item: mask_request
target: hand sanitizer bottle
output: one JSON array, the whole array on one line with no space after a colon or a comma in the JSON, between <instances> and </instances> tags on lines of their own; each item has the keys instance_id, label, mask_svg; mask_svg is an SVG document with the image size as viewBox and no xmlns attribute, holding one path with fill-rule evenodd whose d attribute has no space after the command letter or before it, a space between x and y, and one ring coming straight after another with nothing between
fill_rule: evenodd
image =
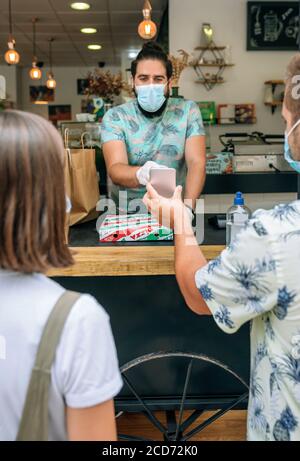
<instances>
[{"instance_id":1,"label":"hand sanitizer bottle","mask_svg":"<svg viewBox=\"0 0 300 461\"><path fill-rule=\"evenodd\" d=\"M235 197L233 206L229 208L226 217L226 246L230 245L233 240L235 239L238 234L244 227L251 215L251 210L244 205L244 200L243 196L241 192L237 192Z\"/></svg>"}]
</instances>

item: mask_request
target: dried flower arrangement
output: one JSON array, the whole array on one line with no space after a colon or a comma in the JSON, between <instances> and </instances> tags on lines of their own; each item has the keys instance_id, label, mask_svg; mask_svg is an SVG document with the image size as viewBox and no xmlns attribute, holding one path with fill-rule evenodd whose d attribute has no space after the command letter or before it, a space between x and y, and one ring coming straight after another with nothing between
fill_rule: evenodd
<instances>
[{"instance_id":1,"label":"dried flower arrangement","mask_svg":"<svg viewBox=\"0 0 300 461\"><path fill-rule=\"evenodd\" d=\"M104 72L96 68L93 72L88 72L87 78L89 81L89 85L85 92L87 96L95 95L94 96L102 97L105 101L113 103L115 96L119 96L123 90L130 94L130 88L128 84L123 80L121 72L113 74L109 71Z\"/></svg>"},{"instance_id":2,"label":"dried flower arrangement","mask_svg":"<svg viewBox=\"0 0 300 461\"><path fill-rule=\"evenodd\" d=\"M173 72L172 79L174 88L179 86L179 80L182 73L185 68L189 66L188 62L189 54L183 50L181 49L182 50L178 50L178 53L182 56L180 57L174 57L173 55L169 55L169 59L172 63L173 68Z\"/></svg>"}]
</instances>

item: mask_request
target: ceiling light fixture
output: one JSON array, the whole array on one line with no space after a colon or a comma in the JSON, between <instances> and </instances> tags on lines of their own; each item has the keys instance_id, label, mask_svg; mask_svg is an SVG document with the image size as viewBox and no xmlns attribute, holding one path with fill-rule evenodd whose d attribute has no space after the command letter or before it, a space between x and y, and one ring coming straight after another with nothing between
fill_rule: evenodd
<instances>
[{"instance_id":1,"label":"ceiling light fixture","mask_svg":"<svg viewBox=\"0 0 300 461\"><path fill-rule=\"evenodd\" d=\"M97 29L95 28L91 28L88 27L80 29L81 33L90 34L92 34L97 33Z\"/></svg>"},{"instance_id":2,"label":"ceiling light fixture","mask_svg":"<svg viewBox=\"0 0 300 461\"><path fill-rule=\"evenodd\" d=\"M83 2L73 2L75 3L71 3L70 7L75 10L81 10L79 11L88 10L90 9L90 4Z\"/></svg>"},{"instance_id":3,"label":"ceiling light fixture","mask_svg":"<svg viewBox=\"0 0 300 461\"><path fill-rule=\"evenodd\" d=\"M152 39L156 36L157 32L157 28L155 23L151 20L151 14L152 8L149 0L145 0L143 11L143 15L144 19L139 25L138 29L138 33L140 37L146 40Z\"/></svg>"},{"instance_id":4,"label":"ceiling light fixture","mask_svg":"<svg viewBox=\"0 0 300 461\"><path fill-rule=\"evenodd\" d=\"M11 65L18 64L20 60L20 56L18 52L15 49L15 39L13 38L12 23L12 15L11 0L9 0L9 30L8 49L4 56L6 62Z\"/></svg>"},{"instance_id":5,"label":"ceiling light fixture","mask_svg":"<svg viewBox=\"0 0 300 461\"><path fill-rule=\"evenodd\" d=\"M52 89L54 89L56 86L56 79L55 81L54 76L52 68L52 44L54 40L52 37L49 41L49 55L50 67L50 71L48 74L48 79L46 83L47 88Z\"/></svg>"},{"instance_id":6,"label":"ceiling light fixture","mask_svg":"<svg viewBox=\"0 0 300 461\"><path fill-rule=\"evenodd\" d=\"M33 80L40 80L42 77L42 72L40 68L38 67L37 66L36 47L36 23L38 19L37 18L33 18L32 20L33 28L33 56L32 67L29 72L30 78Z\"/></svg>"},{"instance_id":7,"label":"ceiling light fixture","mask_svg":"<svg viewBox=\"0 0 300 461\"><path fill-rule=\"evenodd\" d=\"M130 51L128 55L128 56L130 59L134 59L136 58L138 53L135 51Z\"/></svg>"},{"instance_id":8,"label":"ceiling light fixture","mask_svg":"<svg viewBox=\"0 0 300 461\"><path fill-rule=\"evenodd\" d=\"M98 50L102 49L102 46L98 44L90 44L89 46L88 44L88 49L91 50Z\"/></svg>"}]
</instances>

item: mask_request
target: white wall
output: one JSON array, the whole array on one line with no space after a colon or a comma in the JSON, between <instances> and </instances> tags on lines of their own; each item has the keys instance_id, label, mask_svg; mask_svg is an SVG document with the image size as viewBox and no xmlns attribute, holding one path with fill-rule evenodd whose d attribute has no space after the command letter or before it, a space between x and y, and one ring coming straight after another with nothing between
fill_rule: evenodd
<instances>
[{"instance_id":1,"label":"white wall","mask_svg":"<svg viewBox=\"0 0 300 461\"><path fill-rule=\"evenodd\" d=\"M83 95L77 95L77 79L86 78L88 72L94 70L94 68L76 67L54 67L53 70L57 84L55 91L55 100L49 104L57 104L71 104L72 108L72 118L75 119L76 113L81 113L81 101L86 97ZM48 68L43 68L43 79L39 82L35 82L30 79L28 72L29 72L29 68L22 68L22 89L21 104L22 110L33 112L48 118L48 105L44 106L36 105L30 102L29 91L30 85L44 85L47 79L46 76L49 70ZM104 67L104 71L109 70L114 73L120 72L120 68L116 67Z\"/></svg>"},{"instance_id":2,"label":"white wall","mask_svg":"<svg viewBox=\"0 0 300 461\"><path fill-rule=\"evenodd\" d=\"M17 103L18 97L18 92L17 87L18 89L17 81L19 69L15 66L10 66L3 64L5 65L0 65L0 75L4 76L4 77L6 81L6 99L13 102Z\"/></svg>"},{"instance_id":3,"label":"white wall","mask_svg":"<svg viewBox=\"0 0 300 461\"><path fill-rule=\"evenodd\" d=\"M262 52L246 51L247 11L247 0L170 0L169 12L170 20L170 52L176 55L178 49L183 49L189 53L194 52L194 48L200 45L202 22L209 22L213 26L216 45L231 45L233 67L226 69L223 76L227 83L215 86L211 91L207 91L202 85L194 83L197 78L195 71L191 68L184 70L180 82L180 93L187 98L197 101L214 101L218 103L256 103L258 122L254 125L231 125L220 127L211 127L211 142L212 150L217 151L221 148L218 138L219 134L227 132L243 132L260 131L270 134L280 133L284 132L284 126L279 108L273 116L271 110L264 105L264 81L272 79L283 79L288 62L295 52ZM260 207L271 208L275 203L291 201L296 198L296 194L247 194L246 200L252 211ZM232 202L234 196L226 195L204 197L206 212L225 212Z\"/></svg>"},{"instance_id":4,"label":"white wall","mask_svg":"<svg viewBox=\"0 0 300 461\"><path fill-rule=\"evenodd\" d=\"M207 91L203 85L194 83L197 78L194 68L189 68L183 71L180 83L181 94L196 101L216 101L216 103L256 103L258 123L254 125L212 127L212 148L218 150L220 146L217 135L226 131L261 131L267 133L281 133L284 129L280 114L280 108L273 116L270 109L263 104L264 92L264 81L272 79L283 79L287 64L295 52L246 51L247 9L247 0L170 0L170 52L176 55L178 49L183 49L191 54L195 47L200 45L202 22L210 22L214 30L215 42L220 46L230 45L232 50L232 60L235 66L226 69L223 76L226 83L214 87L211 91Z\"/></svg>"}]
</instances>

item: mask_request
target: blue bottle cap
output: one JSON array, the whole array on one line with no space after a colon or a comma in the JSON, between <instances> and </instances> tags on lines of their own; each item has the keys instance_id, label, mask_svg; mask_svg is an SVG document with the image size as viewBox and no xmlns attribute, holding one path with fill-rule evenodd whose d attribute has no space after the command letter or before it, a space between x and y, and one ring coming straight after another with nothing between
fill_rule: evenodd
<instances>
[{"instance_id":1,"label":"blue bottle cap","mask_svg":"<svg viewBox=\"0 0 300 461\"><path fill-rule=\"evenodd\" d=\"M234 200L234 205L244 205L244 198L242 193L241 192L237 192Z\"/></svg>"}]
</instances>

